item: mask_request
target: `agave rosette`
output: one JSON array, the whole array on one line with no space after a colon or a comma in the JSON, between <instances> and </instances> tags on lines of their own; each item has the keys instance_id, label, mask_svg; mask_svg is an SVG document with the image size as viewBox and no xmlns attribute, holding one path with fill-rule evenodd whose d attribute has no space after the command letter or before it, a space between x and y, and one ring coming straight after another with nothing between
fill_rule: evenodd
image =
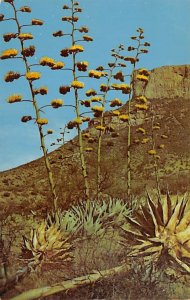
<instances>
[{"instance_id":1,"label":"agave rosette","mask_svg":"<svg viewBox=\"0 0 190 300\"><path fill-rule=\"evenodd\" d=\"M70 240L70 237L58 228L56 224L48 225L47 221L43 221L36 229L32 229L30 236L30 238L23 236L24 244L22 248L23 252L23 257L31 258L37 261L46 260L61 260L64 262L71 261L73 257L72 250L72 244Z\"/></svg>"},{"instance_id":2,"label":"agave rosette","mask_svg":"<svg viewBox=\"0 0 190 300\"><path fill-rule=\"evenodd\" d=\"M190 211L187 207L188 201L185 196L180 202L178 199L172 207L172 202L169 193L162 204L159 198L157 204L154 203L149 195L147 200L148 208L142 207L142 212L135 212L134 219L127 216L126 217L132 228L128 229L122 228L124 238L131 238L134 243L129 254L131 256L151 256L153 258L158 260L163 254L167 254L171 260L177 262L179 266L190 274ZM128 246L123 240L121 244Z\"/></svg>"}]
</instances>

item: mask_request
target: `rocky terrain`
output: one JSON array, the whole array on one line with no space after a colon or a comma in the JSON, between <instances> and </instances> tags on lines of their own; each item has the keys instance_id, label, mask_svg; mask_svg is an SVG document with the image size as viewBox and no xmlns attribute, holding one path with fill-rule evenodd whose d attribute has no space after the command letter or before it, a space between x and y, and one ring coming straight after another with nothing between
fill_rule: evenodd
<instances>
[{"instance_id":1,"label":"rocky terrain","mask_svg":"<svg viewBox=\"0 0 190 300\"><path fill-rule=\"evenodd\" d=\"M156 185L155 181L154 164L152 156L148 155L147 151L151 149L151 144L142 142L144 138L151 136L152 115L154 115L154 122L157 126L154 136L158 157L157 163L158 167L159 182L162 193L165 193L168 188L171 193L182 193L190 189L190 75L190 65L184 65L180 66L169 66L153 69L151 72L149 82L144 90L142 84L136 83L134 93L135 97L142 94L144 92L149 101L150 109L145 112L137 112L135 109L135 99L133 99L132 110L133 115L132 120L132 142L131 146L132 164L132 189L133 195L137 197L146 193L146 189L155 189ZM37 209L46 211L51 204L50 195L43 158L10 170L6 171L0 173L0 205L3 211L29 211ZM102 179L101 193L102 191L102 197L111 196L126 199L126 195L127 187L126 183L127 177L127 123L120 122L117 117L113 117L110 112L106 112L106 123L111 124L113 128L113 132L105 132L103 140ZM77 140L75 139L50 154L50 161L55 175L60 204L65 207L77 201L83 197L83 181L81 177L78 163L79 157L77 146ZM89 131L94 140L90 145L94 150L90 153L86 153L86 157L88 162L88 173L91 185L92 197L96 198L95 188L97 132L92 126L84 131ZM146 135L135 132L139 127L143 127L146 131ZM125 104L119 109L123 112L126 112L129 105ZM89 146L89 142L85 141L86 146Z\"/></svg>"}]
</instances>

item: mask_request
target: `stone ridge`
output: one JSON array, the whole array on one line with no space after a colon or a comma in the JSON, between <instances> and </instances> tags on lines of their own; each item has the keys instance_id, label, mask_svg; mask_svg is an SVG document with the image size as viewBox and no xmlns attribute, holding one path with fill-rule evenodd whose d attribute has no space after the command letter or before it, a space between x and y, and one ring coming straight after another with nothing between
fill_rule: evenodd
<instances>
[{"instance_id":1,"label":"stone ridge","mask_svg":"<svg viewBox=\"0 0 190 300\"><path fill-rule=\"evenodd\" d=\"M134 91L134 95L137 96L144 94L148 99L159 99L168 98L173 99L179 97L186 99L190 99L190 65L182 65L178 66L165 66L157 68L151 70L149 81L146 87L145 87L144 83L137 81L135 82Z\"/></svg>"}]
</instances>

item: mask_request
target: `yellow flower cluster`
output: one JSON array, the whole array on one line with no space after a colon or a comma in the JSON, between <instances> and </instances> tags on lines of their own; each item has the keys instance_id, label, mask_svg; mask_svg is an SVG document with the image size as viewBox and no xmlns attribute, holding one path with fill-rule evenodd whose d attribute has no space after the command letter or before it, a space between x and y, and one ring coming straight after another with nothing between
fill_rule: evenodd
<instances>
[{"instance_id":1,"label":"yellow flower cluster","mask_svg":"<svg viewBox=\"0 0 190 300\"><path fill-rule=\"evenodd\" d=\"M93 38L89 36L84 35L83 38L83 40L88 42L93 41Z\"/></svg>"},{"instance_id":2,"label":"yellow flower cluster","mask_svg":"<svg viewBox=\"0 0 190 300\"><path fill-rule=\"evenodd\" d=\"M21 122L26 123L30 121L31 119L32 121L32 117L27 115L28 116L24 116L21 118Z\"/></svg>"},{"instance_id":3,"label":"yellow flower cluster","mask_svg":"<svg viewBox=\"0 0 190 300\"><path fill-rule=\"evenodd\" d=\"M76 17L66 16L64 17L62 17L62 21L75 22L79 21L78 20L78 17L74 16Z\"/></svg>"},{"instance_id":4,"label":"yellow flower cluster","mask_svg":"<svg viewBox=\"0 0 190 300\"><path fill-rule=\"evenodd\" d=\"M33 35L30 33L20 33L18 36L19 39L23 41L26 40L33 39Z\"/></svg>"},{"instance_id":5,"label":"yellow flower cluster","mask_svg":"<svg viewBox=\"0 0 190 300\"><path fill-rule=\"evenodd\" d=\"M156 150L152 149L150 150L148 150L148 154L151 155L156 155Z\"/></svg>"},{"instance_id":6,"label":"yellow flower cluster","mask_svg":"<svg viewBox=\"0 0 190 300\"><path fill-rule=\"evenodd\" d=\"M138 72L139 75L149 76L150 74L150 73L147 69L143 68L141 69L139 69Z\"/></svg>"},{"instance_id":7,"label":"yellow flower cluster","mask_svg":"<svg viewBox=\"0 0 190 300\"><path fill-rule=\"evenodd\" d=\"M47 57L42 57L39 62L39 64L43 66L47 66L51 67L55 64L55 60L53 58Z\"/></svg>"},{"instance_id":8,"label":"yellow flower cluster","mask_svg":"<svg viewBox=\"0 0 190 300\"><path fill-rule=\"evenodd\" d=\"M89 73L89 77L94 77L92 78L100 79L100 78L105 76L108 74L105 72L94 70L90 70Z\"/></svg>"},{"instance_id":9,"label":"yellow flower cluster","mask_svg":"<svg viewBox=\"0 0 190 300\"><path fill-rule=\"evenodd\" d=\"M90 133L84 133L81 135L85 138L89 138L90 137Z\"/></svg>"},{"instance_id":10,"label":"yellow flower cluster","mask_svg":"<svg viewBox=\"0 0 190 300\"><path fill-rule=\"evenodd\" d=\"M127 122L129 119L129 115L125 114L121 114L123 115L119 115L119 119L124 122Z\"/></svg>"},{"instance_id":11,"label":"yellow flower cluster","mask_svg":"<svg viewBox=\"0 0 190 300\"><path fill-rule=\"evenodd\" d=\"M38 19L32 19L32 25L39 25L39 26L43 25L43 21Z\"/></svg>"},{"instance_id":12,"label":"yellow flower cluster","mask_svg":"<svg viewBox=\"0 0 190 300\"><path fill-rule=\"evenodd\" d=\"M135 107L139 110L148 110L148 105L144 104L135 104Z\"/></svg>"},{"instance_id":13,"label":"yellow flower cluster","mask_svg":"<svg viewBox=\"0 0 190 300\"><path fill-rule=\"evenodd\" d=\"M126 61L128 61L132 64L135 64L137 61L138 60L134 57L124 57L125 62Z\"/></svg>"},{"instance_id":14,"label":"yellow flower cluster","mask_svg":"<svg viewBox=\"0 0 190 300\"><path fill-rule=\"evenodd\" d=\"M71 122L75 125L73 126L80 125L83 123L81 118L79 117L77 118L76 118Z\"/></svg>"},{"instance_id":15,"label":"yellow flower cluster","mask_svg":"<svg viewBox=\"0 0 190 300\"><path fill-rule=\"evenodd\" d=\"M146 134L144 133L146 133L145 129L140 127L141 128L137 128L136 131L138 133Z\"/></svg>"},{"instance_id":16,"label":"yellow flower cluster","mask_svg":"<svg viewBox=\"0 0 190 300\"><path fill-rule=\"evenodd\" d=\"M88 89L90 90L87 90L85 94L86 94L87 97L94 96L98 93L93 89Z\"/></svg>"},{"instance_id":17,"label":"yellow flower cluster","mask_svg":"<svg viewBox=\"0 0 190 300\"><path fill-rule=\"evenodd\" d=\"M93 106L92 109L94 112L103 112L104 111L104 107L102 106Z\"/></svg>"},{"instance_id":18,"label":"yellow flower cluster","mask_svg":"<svg viewBox=\"0 0 190 300\"><path fill-rule=\"evenodd\" d=\"M121 71L117 72L114 76L113 75L114 79L119 80L122 82L124 82L124 76L122 72L123 71Z\"/></svg>"},{"instance_id":19,"label":"yellow flower cluster","mask_svg":"<svg viewBox=\"0 0 190 300\"><path fill-rule=\"evenodd\" d=\"M91 101L89 100L82 100L81 103L81 105L84 105L86 107L90 107L91 103Z\"/></svg>"},{"instance_id":20,"label":"yellow flower cluster","mask_svg":"<svg viewBox=\"0 0 190 300\"><path fill-rule=\"evenodd\" d=\"M86 147L85 150L87 152L92 152L93 150L94 149L90 147Z\"/></svg>"},{"instance_id":21,"label":"yellow flower cluster","mask_svg":"<svg viewBox=\"0 0 190 300\"><path fill-rule=\"evenodd\" d=\"M160 149L164 149L165 145L163 144L161 144L157 147Z\"/></svg>"},{"instance_id":22,"label":"yellow flower cluster","mask_svg":"<svg viewBox=\"0 0 190 300\"><path fill-rule=\"evenodd\" d=\"M130 85L126 84L112 84L111 87L116 90L121 90L123 94L129 94L131 90L131 89Z\"/></svg>"},{"instance_id":23,"label":"yellow flower cluster","mask_svg":"<svg viewBox=\"0 0 190 300\"><path fill-rule=\"evenodd\" d=\"M3 38L5 42L8 42L12 39L14 39L18 36L14 33L7 33L3 35Z\"/></svg>"},{"instance_id":24,"label":"yellow flower cluster","mask_svg":"<svg viewBox=\"0 0 190 300\"><path fill-rule=\"evenodd\" d=\"M83 84L85 83L75 80L73 81L72 81L71 85L73 88L80 89L84 88L85 85Z\"/></svg>"},{"instance_id":25,"label":"yellow flower cluster","mask_svg":"<svg viewBox=\"0 0 190 300\"><path fill-rule=\"evenodd\" d=\"M64 67L64 63L62 62L56 62L53 58L47 57L42 57L39 62L40 65L45 66L51 67L52 70L62 69Z\"/></svg>"},{"instance_id":26,"label":"yellow flower cluster","mask_svg":"<svg viewBox=\"0 0 190 300\"><path fill-rule=\"evenodd\" d=\"M72 53L83 52L84 50L83 46L79 45L74 45L69 48L69 53Z\"/></svg>"},{"instance_id":27,"label":"yellow flower cluster","mask_svg":"<svg viewBox=\"0 0 190 300\"><path fill-rule=\"evenodd\" d=\"M22 100L22 96L18 94L14 94L10 96L9 96L7 100L8 104L9 103L21 102Z\"/></svg>"},{"instance_id":28,"label":"yellow flower cluster","mask_svg":"<svg viewBox=\"0 0 190 300\"><path fill-rule=\"evenodd\" d=\"M81 71L85 72L86 71L88 66L88 62L87 61L83 61L81 62L77 62L76 65L79 71Z\"/></svg>"},{"instance_id":29,"label":"yellow flower cluster","mask_svg":"<svg viewBox=\"0 0 190 300\"><path fill-rule=\"evenodd\" d=\"M48 92L48 88L46 87L41 87L38 89L34 89L34 94L37 95L37 94L46 95Z\"/></svg>"},{"instance_id":30,"label":"yellow flower cluster","mask_svg":"<svg viewBox=\"0 0 190 300\"><path fill-rule=\"evenodd\" d=\"M138 101L139 101L145 104L148 102L147 98L144 96L139 96L134 99Z\"/></svg>"},{"instance_id":31,"label":"yellow flower cluster","mask_svg":"<svg viewBox=\"0 0 190 300\"><path fill-rule=\"evenodd\" d=\"M82 122L89 122L90 121L90 117L82 117Z\"/></svg>"},{"instance_id":32,"label":"yellow flower cluster","mask_svg":"<svg viewBox=\"0 0 190 300\"><path fill-rule=\"evenodd\" d=\"M38 118L36 121L38 125L42 125L40 126L48 124L48 119L44 118Z\"/></svg>"},{"instance_id":33,"label":"yellow flower cluster","mask_svg":"<svg viewBox=\"0 0 190 300\"><path fill-rule=\"evenodd\" d=\"M23 48L23 50L21 52L22 55L26 57L32 57L35 53L35 47L34 46L30 46L27 48Z\"/></svg>"},{"instance_id":34,"label":"yellow flower cluster","mask_svg":"<svg viewBox=\"0 0 190 300\"><path fill-rule=\"evenodd\" d=\"M116 110L112 111L112 114L115 116L119 116L120 115L120 111L119 110Z\"/></svg>"},{"instance_id":35,"label":"yellow flower cluster","mask_svg":"<svg viewBox=\"0 0 190 300\"><path fill-rule=\"evenodd\" d=\"M16 49L8 49L4 51L3 51L1 55L1 59L6 59L12 57L14 57L18 54L18 50Z\"/></svg>"},{"instance_id":36,"label":"yellow flower cluster","mask_svg":"<svg viewBox=\"0 0 190 300\"><path fill-rule=\"evenodd\" d=\"M159 130L160 128L160 126L155 125L154 127L153 125L153 130Z\"/></svg>"},{"instance_id":37,"label":"yellow flower cluster","mask_svg":"<svg viewBox=\"0 0 190 300\"><path fill-rule=\"evenodd\" d=\"M138 74L136 77L137 80L147 83L149 79L147 76L141 75Z\"/></svg>"},{"instance_id":38,"label":"yellow flower cluster","mask_svg":"<svg viewBox=\"0 0 190 300\"><path fill-rule=\"evenodd\" d=\"M26 75L25 74L27 80L31 80L31 81L40 79L41 77L41 73L37 72L27 72Z\"/></svg>"},{"instance_id":39,"label":"yellow flower cluster","mask_svg":"<svg viewBox=\"0 0 190 300\"><path fill-rule=\"evenodd\" d=\"M58 108L63 106L63 100L59 99L55 99L51 101L51 106L54 108Z\"/></svg>"},{"instance_id":40,"label":"yellow flower cluster","mask_svg":"<svg viewBox=\"0 0 190 300\"><path fill-rule=\"evenodd\" d=\"M27 6L24 6L20 8L21 13L22 12L25 12L30 13L31 12L31 8Z\"/></svg>"},{"instance_id":41,"label":"yellow flower cluster","mask_svg":"<svg viewBox=\"0 0 190 300\"><path fill-rule=\"evenodd\" d=\"M64 67L64 63L59 61L60 62L55 62L55 63L52 67L51 69L54 70L58 70L63 68Z\"/></svg>"},{"instance_id":42,"label":"yellow flower cluster","mask_svg":"<svg viewBox=\"0 0 190 300\"><path fill-rule=\"evenodd\" d=\"M122 105L122 101L120 99L116 98L114 98L110 103L110 107L121 106Z\"/></svg>"},{"instance_id":43,"label":"yellow flower cluster","mask_svg":"<svg viewBox=\"0 0 190 300\"><path fill-rule=\"evenodd\" d=\"M82 27L79 28L79 32L84 33L82 32L87 33L89 32L87 31L89 31L87 27L82 26Z\"/></svg>"},{"instance_id":44,"label":"yellow flower cluster","mask_svg":"<svg viewBox=\"0 0 190 300\"><path fill-rule=\"evenodd\" d=\"M55 32L52 34L54 37L61 37L65 34L60 30Z\"/></svg>"},{"instance_id":45,"label":"yellow flower cluster","mask_svg":"<svg viewBox=\"0 0 190 300\"><path fill-rule=\"evenodd\" d=\"M98 96L94 96L90 98L90 101L93 102L98 102L102 101L102 97Z\"/></svg>"},{"instance_id":46,"label":"yellow flower cluster","mask_svg":"<svg viewBox=\"0 0 190 300\"><path fill-rule=\"evenodd\" d=\"M11 71L7 73L4 78L5 82L11 82L19 78L20 78L20 74L18 73L16 73L12 71Z\"/></svg>"},{"instance_id":47,"label":"yellow flower cluster","mask_svg":"<svg viewBox=\"0 0 190 300\"><path fill-rule=\"evenodd\" d=\"M59 92L62 94L68 94L66 93L70 92L70 86L62 86L59 88Z\"/></svg>"},{"instance_id":48,"label":"yellow flower cluster","mask_svg":"<svg viewBox=\"0 0 190 300\"><path fill-rule=\"evenodd\" d=\"M99 125L95 127L97 128L96 129L100 131L105 131L105 127L100 125Z\"/></svg>"},{"instance_id":49,"label":"yellow flower cluster","mask_svg":"<svg viewBox=\"0 0 190 300\"><path fill-rule=\"evenodd\" d=\"M101 84L100 87L100 91L105 92L109 91L110 89L110 87L104 84Z\"/></svg>"},{"instance_id":50,"label":"yellow flower cluster","mask_svg":"<svg viewBox=\"0 0 190 300\"><path fill-rule=\"evenodd\" d=\"M144 144L148 143L150 139L149 138L145 138L143 139L142 139L141 143Z\"/></svg>"},{"instance_id":51,"label":"yellow flower cluster","mask_svg":"<svg viewBox=\"0 0 190 300\"><path fill-rule=\"evenodd\" d=\"M65 48L60 51L60 55L64 57L68 57L70 52L69 53L69 48Z\"/></svg>"}]
</instances>

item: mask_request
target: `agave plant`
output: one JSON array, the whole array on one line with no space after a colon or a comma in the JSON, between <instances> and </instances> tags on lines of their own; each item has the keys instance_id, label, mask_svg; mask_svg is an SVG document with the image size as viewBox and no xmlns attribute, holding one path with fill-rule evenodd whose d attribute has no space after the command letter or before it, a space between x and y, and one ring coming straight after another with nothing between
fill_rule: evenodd
<instances>
[{"instance_id":1,"label":"agave plant","mask_svg":"<svg viewBox=\"0 0 190 300\"><path fill-rule=\"evenodd\" d=\"M55 213L53 212L52 214L48 214L47 218L47 222L49 225L53 225L54 224L62 231L67 235L71 235L76 234L79 230L81 226L80 220L77 219L76 216L72 210L64 211L62 211L58 209Z\"/></svg>"},{"instance_id":2,"label":"agave plant","mask_svg":"<svg viewBox=\"0 0 190 300\"><path fill-rule=\"evenodd\" d=\"M107 210L109 215L109 219L113 218L113 223L117 223L115 224L118 225L124 223L125 219L125 217L130 215L131 213L131 209L128 208L128 204L126 203L124 203L124 201L120 199L110 198L109 203L108 201L108 206Z\"/></svg>"},{"instance_id":3,"label":"agave plant","mask_svg":"<svg viewBox=\"0 0 190 300\"><path fill-rule=\"evenodd\" d=\"M32 259L37 262L44 260L61 260L62 262L66 262L71 261L73 257L72 250L73 247L69 236L59 229L56 224L48 225L47 221L43 221L36 229L32 229L30 236L30 238L23 236L24 244L22 248L24 258L28 258Z\"/></svg>"},{"instance_id":4,"label":"agave plant","mask_svg":"<svg viewBox=\"0 0 190 300\"><path fill-rule=\"evenodd\" d=\"M79 224L79 228L81 233L88 236L97 235L99 236L105 233L105 231L115 225L123 224L125 219L124 216L130 215L130 211L127 206L122 200L118 199L112 199L110 198L108 202L104 201L100 202L91 202L93 201L82 202L77 206L73 206L71 209L72 214L74 214L78 224Z\"/></svg>"},{"instance_id":5,"label":"agave plant","mask_svg":"<svg viewBox=\"0 0 190 300\"><path fill-rule=\"evenodd\" d=\"M126 217L132 227L130 230L123 228L123 238L131 238L135 242L129 254L131 256L151 256L155 259L159 259L165 253L173 261L177 262L179 266L189 273L190 273L190 266L188 262L190 258L190 211L187 206L188 202L185 195L181 201L177 200L175 204L172 207L172 202L168 193L167 197L162 204L159 198L157 204L154 203L149 195L147 200L148 208L142 207L142 212L136 212L134 218ZM121 244L128 246L123 240Z\"/></svg>"},{"instance_id":6,"label":"agave plant","mask_svg":"<svg viewBox=\"0 0 190 300\"><path fill-rule=\"evenodd\" d=\"M107 207L108 206L104 203L101 205L95 202L90 202L86 201L88 202L81 202L78 206L74 206L72 207L72 211L74 214L76 218L81 225L81 229L80 232L84 235L88 236L97 235L99 236L105 233L105 231L108 226L107 218L108 216L106 211Z\"/></svg>"}]
</instances>

